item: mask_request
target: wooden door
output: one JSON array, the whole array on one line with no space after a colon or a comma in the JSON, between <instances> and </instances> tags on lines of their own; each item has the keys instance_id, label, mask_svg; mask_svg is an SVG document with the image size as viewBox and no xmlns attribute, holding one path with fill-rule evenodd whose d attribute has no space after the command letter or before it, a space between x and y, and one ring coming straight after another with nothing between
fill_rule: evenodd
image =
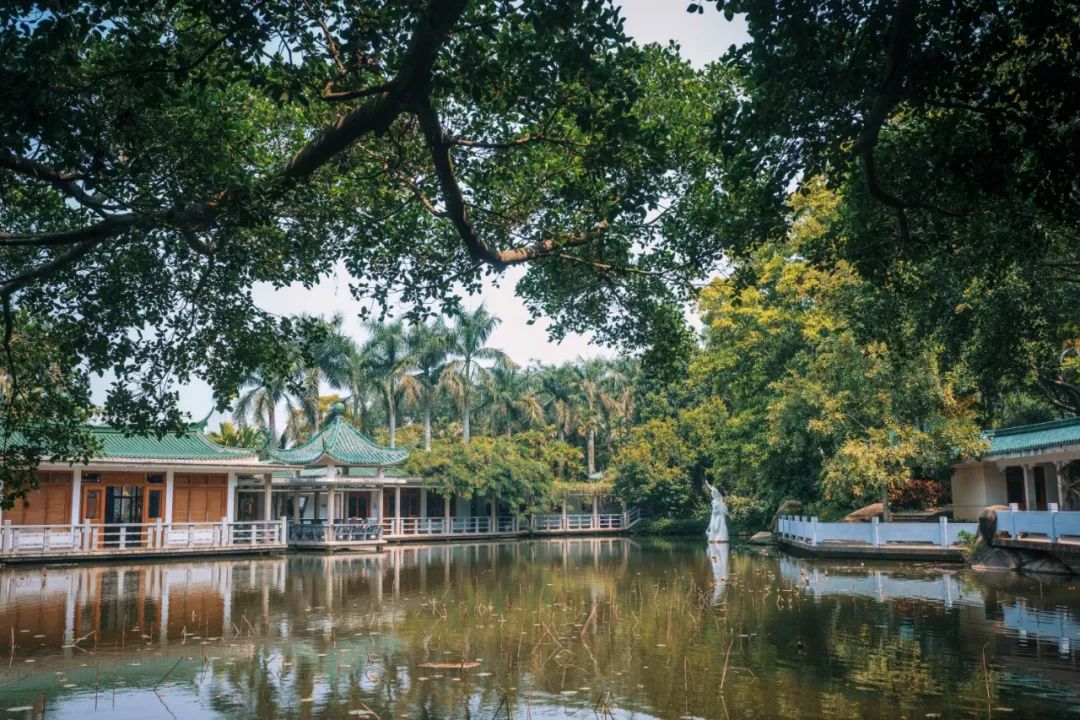
<instances>
[{"instance_id":1,"label":"wooden door","mask_svg":"<svg viewBox=\"0 0 1080 720\"><path fill-rule=\"evenodd\" d=\"M4 519L10 519L12 524L17 526L36 525L66 525L71 523L72 478L71 473L61 472L42 472L37 474L38 489L30 492L24 499L16 501L14 507L4 515Z\"/></svg>"},{"instance_id":2,"label":"wooden door","mask_svg":"<svg viewBox=\"0 0 1080 720\"><path fill-rule=\"evenodd\" d=\"M182 523L199 523L220 522L226 511L227 478L223 475L185 474L175 476L173 499L173 522Z\"/></svg>"}]
</instances>

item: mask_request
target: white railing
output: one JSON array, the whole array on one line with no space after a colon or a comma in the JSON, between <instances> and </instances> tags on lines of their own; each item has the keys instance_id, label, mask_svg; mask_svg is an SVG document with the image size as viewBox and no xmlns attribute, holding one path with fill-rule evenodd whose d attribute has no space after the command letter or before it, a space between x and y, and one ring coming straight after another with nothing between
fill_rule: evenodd
<instances>
[{"instance_id":1,"label":"white railing","mask_svg":"<svg viewBox=\"0 0 1080 720\"><path fill-rule=\"evenodd\" d=\"M802 516L785 516L780 519L778 529L781 536L816 546L823 543L834 542L860 543L876 547L900 544L930 544L945 548L958 544L960 531L977 533L978 523L953 523L943 517L936 523L880 523L876 517L869 523L820 523L816 517L810 518Z\"/></svg>"},{"instance_id":2,"label":"white railing","mask_svg":"<svg viewBox=\"0 0 1080 720\"><path fill-rule=\"evenodd\" d=\"M593 529L593 515L590 513L574 513L566 515L567 523L567 529L576 531Z\"/></svg>"},{"instance_id":3,"label":"white railing","mask_svg":"<svg viewBox=\"0 0 1080 720\"><path fill-rule=\"evenodd\" d=\"M13 526L6 520L0 532L0 555L74 555L89 554L106 555L111 553L139 551L174 551L187 549L211 549L235 546L284 546L285 530L283 521L229 523L223 520L217 523L163 523L44 525Z\"/></svg>"},{"instance_id":4,"label":"white railing","mask_svg":"<svg viewBox=\"0 0 1080 720\"><path fill-rule=\"evenodd\" d=\"M629 527L641 519L641 513L640 508L636 507L632 507L627 510L626 514L627 520L627 527Z\"/></svg>"},{"instance_id":5,"label":"white railing","mask_svg":"<svg viewBox=\"0 0 1080 720\"><path fill-rule=\"evenodd\" d=\"M1010 511L1000 511L996 513L997 523L996 531L1008 534L1010 538L1017 539L1023 536L1037 536L1044 537L1053 543L1065 538L1080 538L1080 512L1059 512L1056 504L1050 503L1048 511L1018 511L1016 504L1010 504Z\"/></svg>"},{"instance_id":6,"label":"white railing","mask_svg":"<svg viewBox=\"0 0 1080 720\"><path fill-rule=\"evenodd\" d=\"M535 526L537 531L544 531L559 530L563 529L562 522L562 514L539 514L535 516Z\"/></svg>"},{"instance_id":7,"label":"white railing","mask_svg":"<svg viewBox=\"0 0 1080 720\"><path fill-rule=\"evenodd\" d=\"M492 529L492 519L488 516L480 517L452 518L451 527L452 534L477 534L490 533Z\"/></svg>"},{"instance_id":8,"label":"white railing","mask_svg":"<svg viewBox=\"0 0 1080 720\"><path fill-rule=\"evenodd\" d=\"M598 517L598 528L602 530L616 530L622 528L622 516L619 514L600 514Z\"/></svg>"}]
</instances>

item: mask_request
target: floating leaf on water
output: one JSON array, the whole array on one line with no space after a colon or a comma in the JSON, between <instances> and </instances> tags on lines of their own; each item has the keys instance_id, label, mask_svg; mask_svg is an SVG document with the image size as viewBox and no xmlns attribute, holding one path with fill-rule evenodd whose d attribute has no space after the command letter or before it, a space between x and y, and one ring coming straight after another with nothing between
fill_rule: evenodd
<instances>
[{"instance_id":1,"label":"floating leaf on water","mask_svg":"<svg viewBox=\"0 0 1080 720\"><path fill-rule=\"evenodd\" d=\"M17 707L8 708L6 712L20 712L31 711L34 709L33 706L19 706Z\"/></svg>"},{"instance_id":2,"label":"floating leaf on water","mask_svg":"<svg viewBox=\"0 0 1080 720\"><path fill-rule=\"evenodd\" d=\"M305 703L309 703L314 702L314 698L312 697L301 698L300 702Z\"/></svg>"}]
</instances>

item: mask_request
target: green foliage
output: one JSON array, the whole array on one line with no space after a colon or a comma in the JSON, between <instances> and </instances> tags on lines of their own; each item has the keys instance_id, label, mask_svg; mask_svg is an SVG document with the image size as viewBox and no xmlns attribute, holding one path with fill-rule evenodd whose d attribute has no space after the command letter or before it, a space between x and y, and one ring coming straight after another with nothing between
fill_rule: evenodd
<instances>
[{"instance_id":1,"label":"green foliage","mask_svg":"<svg viewBox=\"0 0 1080 720\"><path fill-rule=\"evenodd\" d=\"M736 84L726 69L694 70L670 47L638 47L625 35L618 10L609 2L442 2L354 4L337 0L316 3L122 0L108 3L19 3L0 10L0 292L16 334L32 323L52 325L39 351L65 383L4 360L3 372L50 395L30 411L31 396L4 409L4 440L22 437L27 443L4 456L23 473L41 452L79 455L90 449L62 429L92 409L79 392L92 372L115 377L102 409L108 422L139 431L179 430L187 418L177 409L177 390L196 378L210 383L219 412L246 386L276 395L297 369L292 344L303 321L273 316L254 305L252 287L311 286L344 265L352 294L377 312L400 302L413 320L461 310L461 293L478 291L485 277L519 263L530 266L517 288L534 316L548 315L554 337L585 328L604 341L630 346L686 334L678 313L671 310L716 266L722 243L711 221L739 198L719 189L706 137L715 113L732 114ZM353 413L367 429L383 408L368 405L355 364L346 383ZM307 406L288 414L294 440L318 425ZM309 387L288 396L317 400ZM37 423L56 425L47 439Z\"/></svg>"},{"instance_id":2,"label":"green foliage","mask_svg":"<svg viewBox=\"0 0 1080 720\"><path fill-rule=\"evenodd\" d=\"M626 504L646 506L662 516L684 516L703 504L702 486L696 482L689 468L694 464L695 454L679 433L679 429L673 420L651 420L634 429L630 442L619 451L613 460L612 469L615 492Z\"/></svg>"},{"instance_id":3,"label":"green foliage","mask_svg":"<svg viewBox=\"0 0 1080 720\"><path fill-rule=\"evenodd\" d=\"M208 435L211 440L220 445L227 447L260 448L265 445L267 437L261 432L250 426L237 426L229 421L222 421L218 430L209 432Z\"/></svg>"},{"instance_id":4,"label":"green foliage","mask_svg":"<svg viewBox=\"0 0 1080 720\"><path fill-rule=\"evenodd\" d=\"M477 496L485 497L496 495L511 508L511 512L524 515L549 508L553 504L555 478L551 466L533 456L533 452L505 437L490 438L478 437L467 445L460 441L435 441L431 452L414 452L405 465L406 472L424 479L426 485L445 496L452 495L467 499Z\"/></svg>"},{"instance_id":5,"label":"green foliage","mask_svg":"<svg viewBox=\"0 0 1080 720\"><path fill-rule=\"evenodd\" d=\"M960 530L957 534L959 544L965 557L970 558L974 553L976 549L978 538L977 533L973 533L965 530Z\"/></svg>"}]
</instances>

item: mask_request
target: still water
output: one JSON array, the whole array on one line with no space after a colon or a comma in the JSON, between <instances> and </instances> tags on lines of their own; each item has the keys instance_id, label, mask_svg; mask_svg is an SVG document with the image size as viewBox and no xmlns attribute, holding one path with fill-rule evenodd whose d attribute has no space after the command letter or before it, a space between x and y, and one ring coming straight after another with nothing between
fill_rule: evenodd
<instances>
[{"instance_id":1,"label":"still water","mask_svg":"<svg viewBox=\"0 0 1080 720\"><path fill-rule=\"evenodd\" d=\"M748 549L709 549L703 543L606 538L398 547L377 555L298 555L256 559L9 568L0 573L0 718L208 718L624 718L1051 718L1080 713L1080 594L1074 581L979 575L928 565L821 563Z\"/></svg>"}]
</instances>

